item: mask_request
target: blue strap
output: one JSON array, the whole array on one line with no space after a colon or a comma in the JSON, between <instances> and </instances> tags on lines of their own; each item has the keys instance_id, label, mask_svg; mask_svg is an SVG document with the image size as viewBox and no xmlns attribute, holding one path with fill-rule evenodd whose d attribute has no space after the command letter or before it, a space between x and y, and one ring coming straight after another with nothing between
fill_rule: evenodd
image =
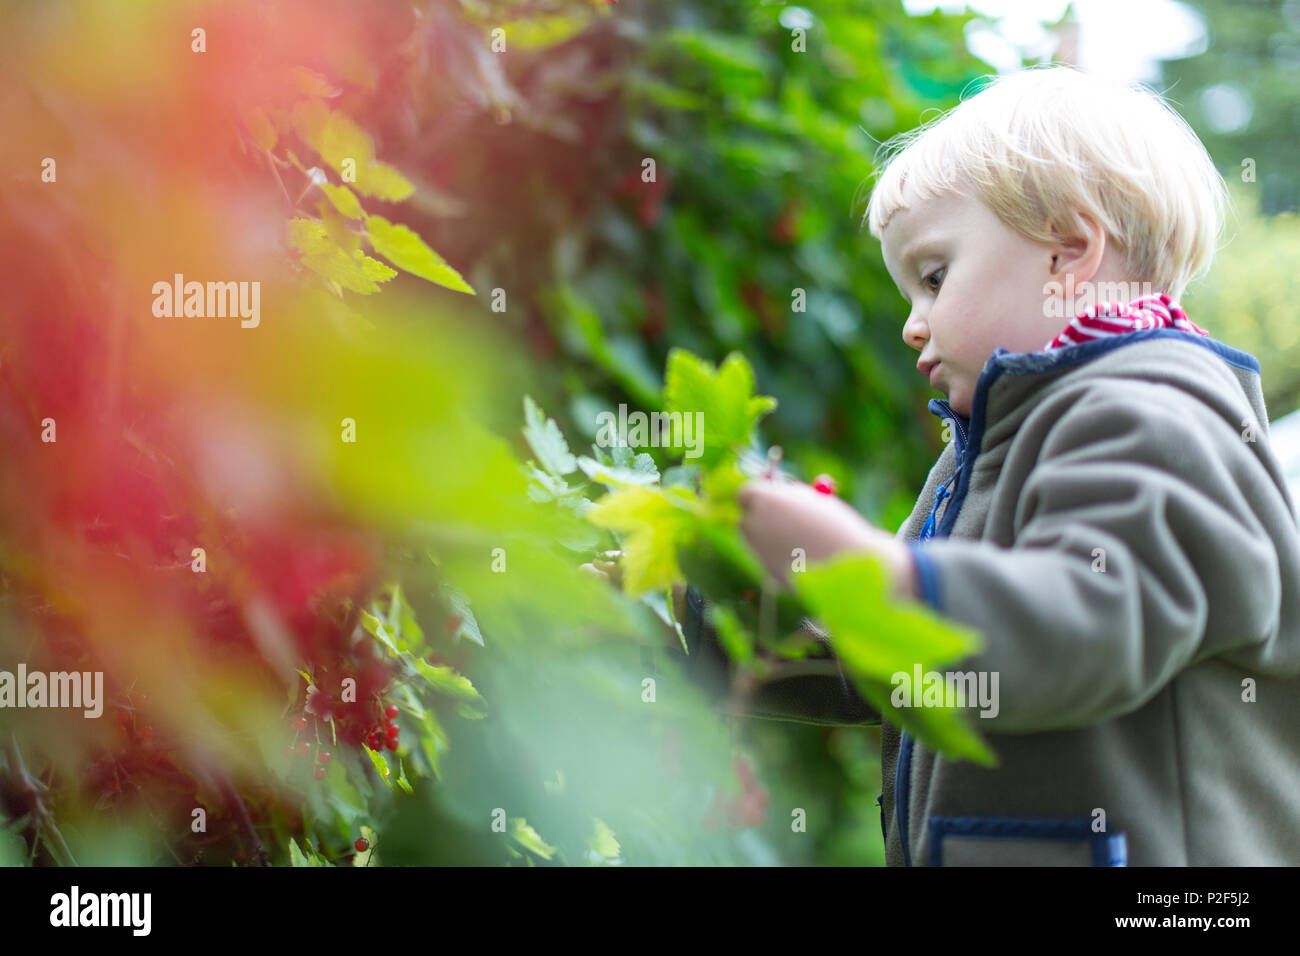
<instances>
[{"instance_id":1,"label":"blue strap","mask_svg":"<svg viewBox=\"0 0 1300 956\"><path fill-rule=\"evenodd\" d=\"M922 541L932 538L936 530L937 514L940 504L950 495L949 486L953 479L951 478L941 486L936 493L935 502L917 538Z\"/></svg>"}]
</instances>

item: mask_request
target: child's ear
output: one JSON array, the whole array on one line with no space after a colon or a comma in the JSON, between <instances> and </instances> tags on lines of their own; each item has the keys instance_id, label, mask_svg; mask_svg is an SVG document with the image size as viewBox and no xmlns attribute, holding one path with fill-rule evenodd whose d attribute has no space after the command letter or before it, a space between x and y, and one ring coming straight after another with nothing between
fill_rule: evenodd
<instances>
[{"instance_id":1,"label":"child's ear","mask_svg":"<svg viewBox=\"0 0 1300 956\"><path fill-rule=\"evenodd\" d=\"M1083 213L1078 213L1078 219L1082 232L1066 237L1052 224L1053 246L1050 271L1054 277L1072 273L1076 283L1089 281L1100 268L1105 251L1106 241L1105 231L1094 219Z\"/></svg>"}]
</instances>

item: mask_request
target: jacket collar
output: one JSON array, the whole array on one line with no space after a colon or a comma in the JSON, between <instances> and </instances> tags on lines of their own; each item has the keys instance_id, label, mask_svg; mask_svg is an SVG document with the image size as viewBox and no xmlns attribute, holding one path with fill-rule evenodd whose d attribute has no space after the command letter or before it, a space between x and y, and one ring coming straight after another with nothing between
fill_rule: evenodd
<instances>
[{"instance_id":1,"label":"jacket collar","mask_svg":"<svg viewBox=\"0 0 1300 956\"><path fill-rule=\"evenodd\" d=\"M1014 352L998 347L988 359L977 382L969 418L957 414L945 399L930 399L928 409L938 417L951 420L961 474L953 501L946 510L938 532L942 536L952 528L969 483L968 461L980 455L988 429L1030 406L1033 395L1056 379L1083 364L1118 356L1119 350L1164 339L1206 349L1234 369L1246 397L1264 428L1268 426L1259 379L1260 365L1254 356L1214 339L1174 328L1155 328L1042 351ZM1143 368L1143 377L1195 392L1221 391L1221 386L1205 380L1206 367L1188 369L1177 363L1161 362L1157 367ZM1002 440L1014 433L1018 416L998 430Z\"/></svg>"},{"instance_id":2,"label":"jacket collar","mask_svg":"<svg viewBox=\"0 0 1300 956\"><path fill-rule=\"evenodd\" d=\"M954 436L968 437L976 419L987 420L990 387L1005 375L1023 376L1023 387L1014 389L1017 398L1021 398L1061 373L1120 348L1158 338L1170 338L1197 343L1213 352L1230 365L1256 375L1261 371L1258 361L1254 356L1207 336L1196 335L1172 328L1157 328L1044 351L1014 352L999 346L987 361L977 382L971 416L962 416L954 410L946 399L930 399L927 407L936 417L954 421Z\"/></svg>"}]
</instances>

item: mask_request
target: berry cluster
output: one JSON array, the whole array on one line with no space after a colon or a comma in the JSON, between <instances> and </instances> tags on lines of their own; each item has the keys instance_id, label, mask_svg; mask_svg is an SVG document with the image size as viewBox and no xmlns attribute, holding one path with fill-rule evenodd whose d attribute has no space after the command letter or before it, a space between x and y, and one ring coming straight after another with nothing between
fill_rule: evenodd
<instances>
[{"instance_id":1,"label":"berry cluster","mask_svg":"<svg viewBox=\"0 0 1300 956\"><path fill-rule=\"evenodd\" d=\"M394 722L399 713L399 707L389 704L384 712L385 723L379 723L372 727L367 735L366 746L371 750L376 752L385 748L392 752L397 749L400 735L400 727Z\"/></svg>"}]
</instances>

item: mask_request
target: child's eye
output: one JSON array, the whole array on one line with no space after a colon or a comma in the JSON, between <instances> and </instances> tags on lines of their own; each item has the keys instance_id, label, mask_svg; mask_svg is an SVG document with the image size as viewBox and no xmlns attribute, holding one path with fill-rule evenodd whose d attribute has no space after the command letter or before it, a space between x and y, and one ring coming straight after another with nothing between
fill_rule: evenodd
<instances>
[{"instance_id":1,"label":"child's eye","mask_svg":"<svg viewBox=\"0 0 1300 956\"><path fill-rule=\"evenodd\" d=\"M946 268L940 268L929 274L922 280L923 285L932 291L938 291L943 279L943 277L946 273ZM935 280L934 284L931 284L931 280Z\"/></svg>"}]
</instances>

